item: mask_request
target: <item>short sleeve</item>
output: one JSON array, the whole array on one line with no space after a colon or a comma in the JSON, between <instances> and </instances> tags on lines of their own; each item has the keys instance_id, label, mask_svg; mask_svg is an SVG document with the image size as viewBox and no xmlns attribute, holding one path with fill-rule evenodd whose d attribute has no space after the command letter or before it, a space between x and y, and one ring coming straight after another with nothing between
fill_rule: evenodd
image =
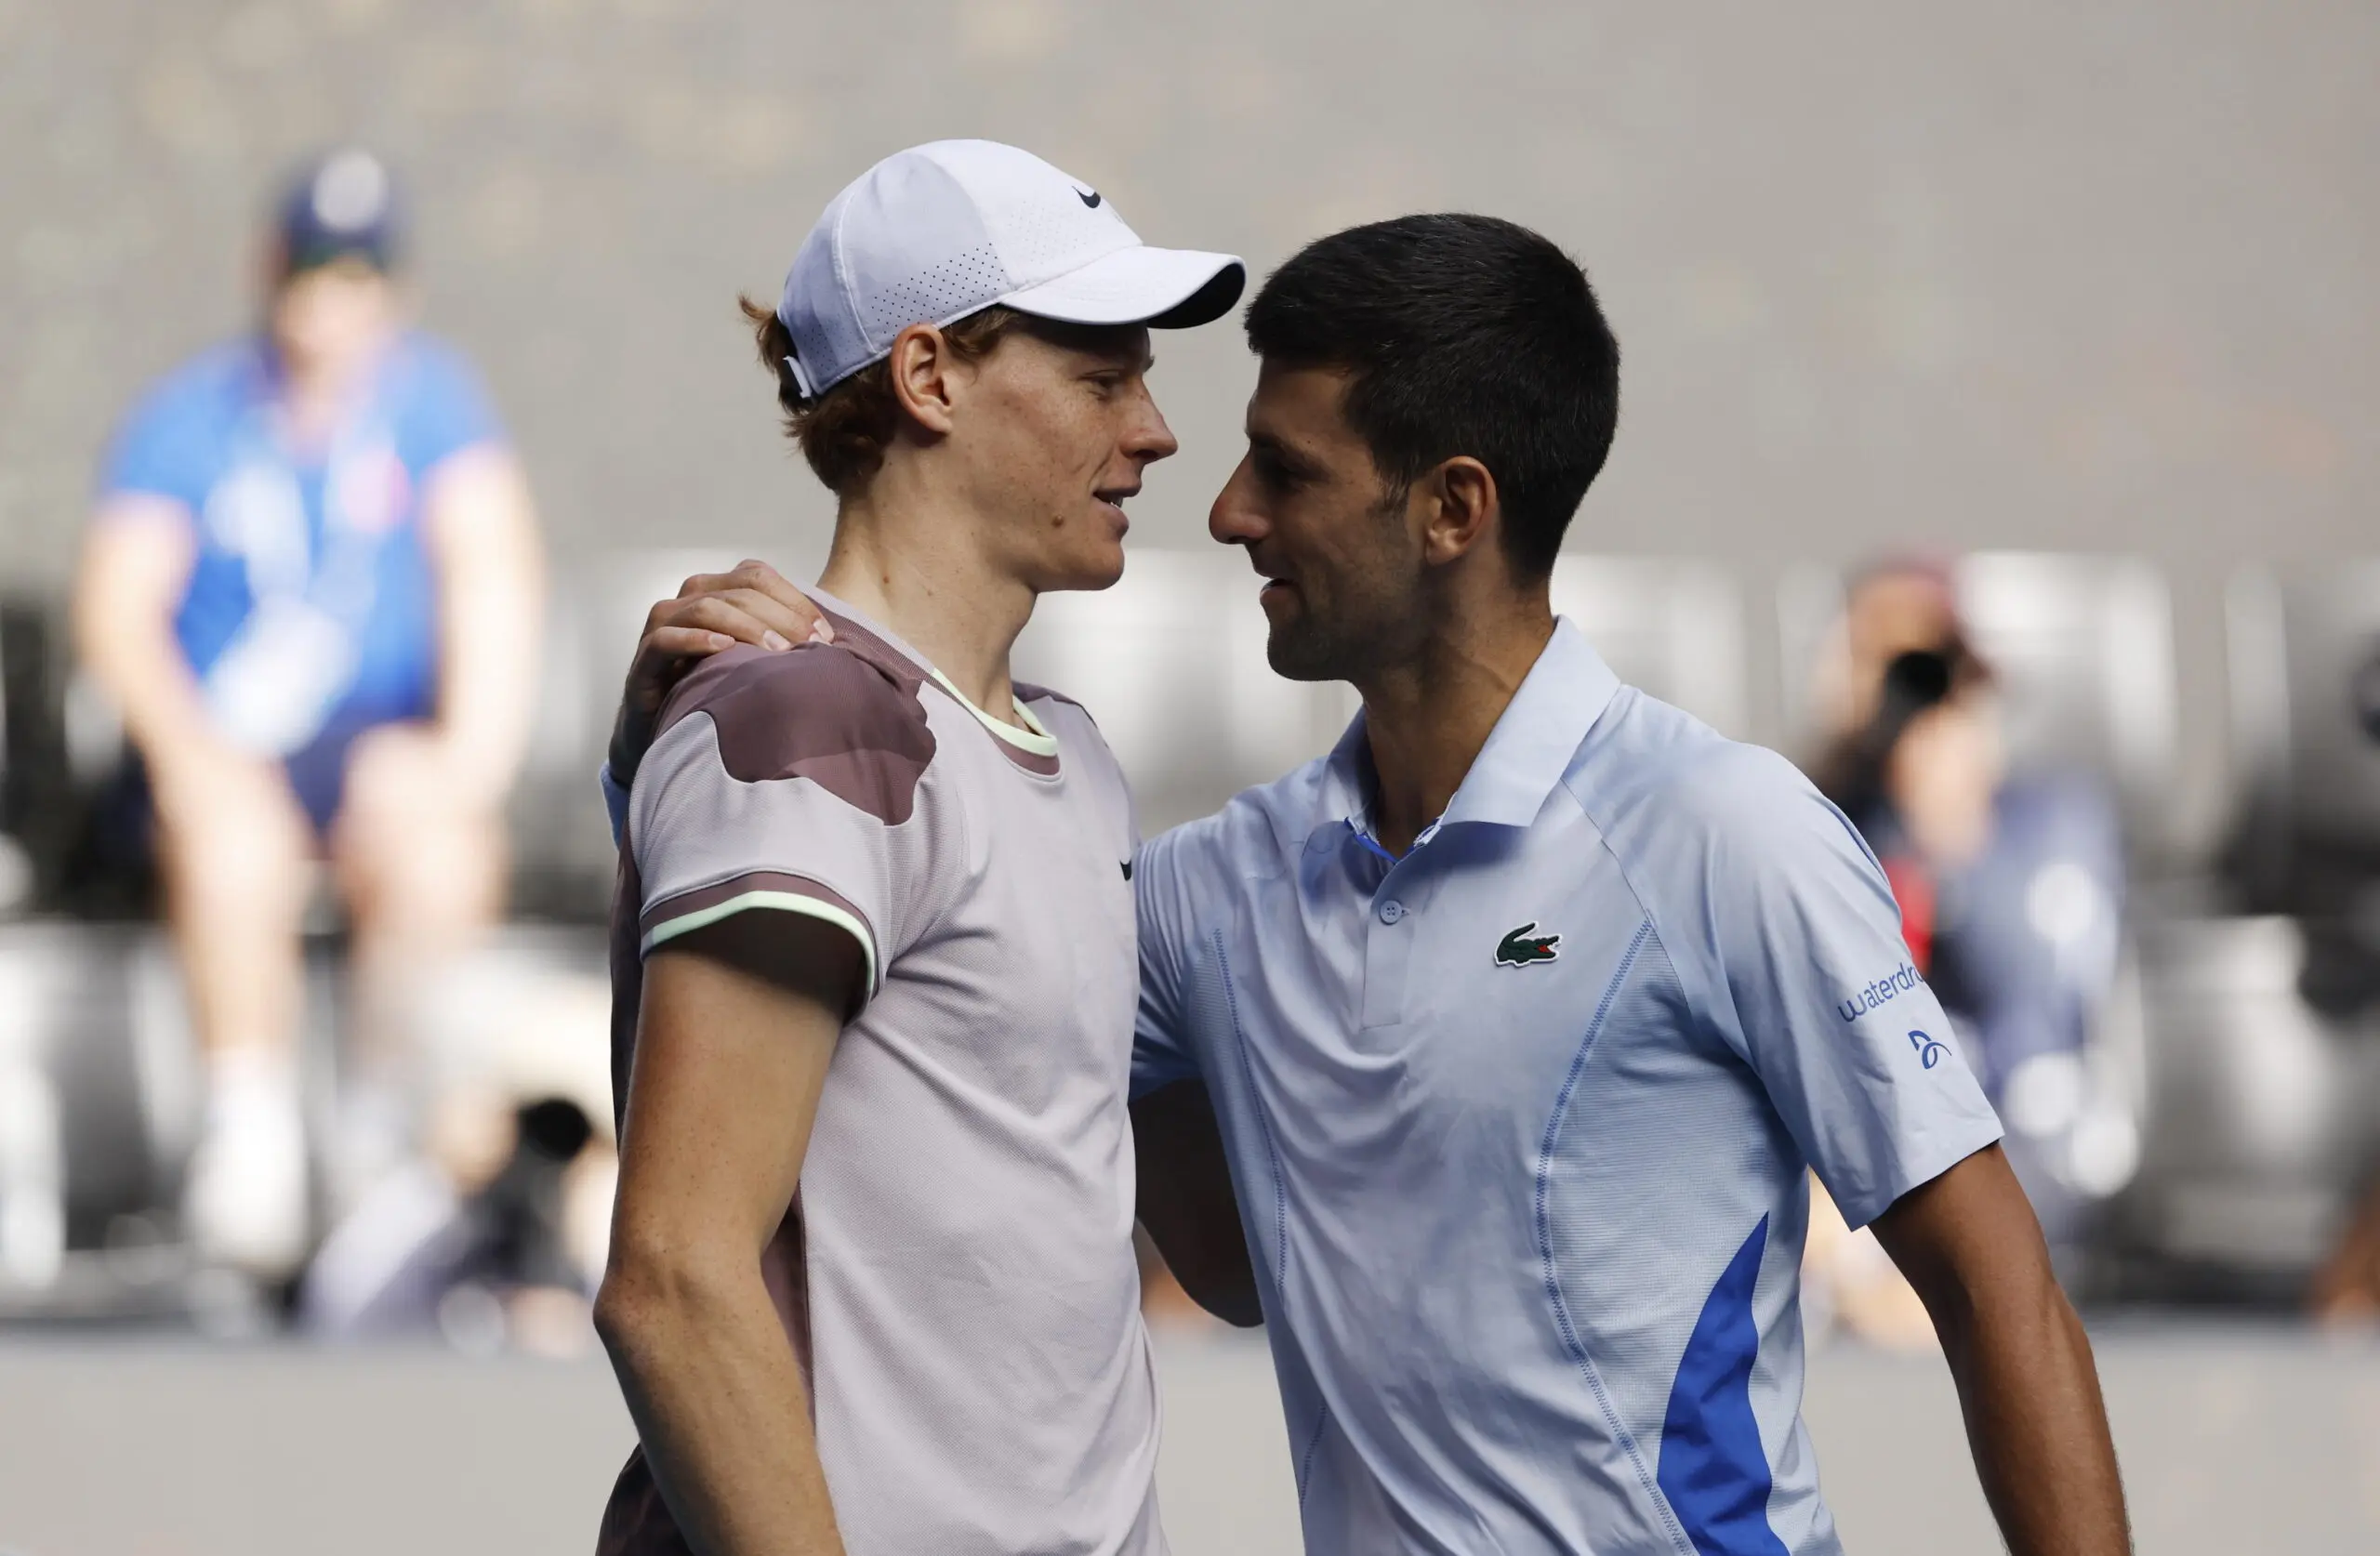
<instances>
[{"instance_id":1,"label":"short sleeve","mask_svg":"<svg viewBox=\"0 0 2380 1556\"><path fill-rule=\"evenodd\" d=\"M165 497L180 503L195 514L203 508L223 453L218 409L207 393L207 377L187 368L146 392L115 429L102 456L98 483L100 498L137 494Z\"/></svg>"},{"instance_id":2,"label":"short sleeve","mask_svg":"<svg viewBox=\"0 0 2380 1556\"><path fill-rule=\"evenodd\" d=\"M1195 932L1187 888L1181 870L1186 827L1177 827L1144 844L1137 851L1133 877L1140 963L1140 981L1130 1089L1134 1099L1198 1073L1185 1026L1184 954Z\"/></svg>"},{"instance_id":3,"label":"short sleeve","mask_svg":"<svg viewBox=\"0 0 2380 1556\"><path fill-rule=\"evenodd\" d=\"M460 353L439 342L417 336L411 339L398 421L401 457L413 471L424 473L456 453L483 443L502 442L504 431L491 399L479 376Z\"/></svg>"},{"instance_id":4,"label":"short sleeve","mask_svg":"<svg viewBox=\"0 0 2380 1556\"><path fill-rule=\"evenodd\" d=\"M950 878L959 840L942 836L924 811L924 782L935 747L913 684L905 686L845 649L808 644L780 654L739 648L706 660L671 695L661 733L639 768L629 798L628 842L637 871L640 952L645 955L682 934L737 914L760 913L821 920L850 933L864 953L869 999L881 988L887 970L935 913L935 881Z\"/></svg>"},{"instance_id":5,"label":"short sleeve","mask_svg":"<svg viewBox=\"0 0 2380 1556\"><path fill-rule=\"evenodd\" d=\"M1866 1225L1901 1195L2001 1138L2001 1126L1960 1050L1943 1009L1908 956L1895 901L1879 864L1842 813L1775 754L1739 745L1680 788L1708 911L1670 930L1702 939L1695 950L1710 982L1709 1002L1722 1035L1756 1073L1778 1113L1852 1227Z\"/></svg>"}]
</instances>

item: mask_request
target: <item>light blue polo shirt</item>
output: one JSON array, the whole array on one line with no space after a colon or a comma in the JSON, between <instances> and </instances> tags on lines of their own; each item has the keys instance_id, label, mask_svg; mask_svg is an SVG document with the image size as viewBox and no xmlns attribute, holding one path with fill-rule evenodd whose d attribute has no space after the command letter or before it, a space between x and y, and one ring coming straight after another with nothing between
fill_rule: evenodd
<instances>
[{"instance_id":1,"label":"light blue polo shirt","mask_svg":"<svg viewBox=\"0 0 2380 1556\"><path fill-rule=\"evenodd\" d=\"M1135 866L1143 974L1135 1089L1197 1073L1213 1095L1260 1282L1311 1554L1799 1556L1839 1549L1799 1411L1804 1365L1797 1288L1812 1167L1856 1228L2002 1133L1931 992L1911 969L1882 870L1841 814L1775 753L1728 742L1683 713L1621 684L1576 627L1562 621L1439 823L1400 861L1368 837L1361 718L1329 756L1146 845Z\"/></svg>"}]
</instances>

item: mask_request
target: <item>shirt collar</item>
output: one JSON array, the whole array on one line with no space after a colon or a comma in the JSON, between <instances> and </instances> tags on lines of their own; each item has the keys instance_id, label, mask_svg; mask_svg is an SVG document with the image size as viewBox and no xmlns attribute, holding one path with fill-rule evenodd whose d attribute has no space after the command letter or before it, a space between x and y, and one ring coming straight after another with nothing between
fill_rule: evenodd
<instances>
[{"instance_id":1,"label":"shirt collar","mask_svg":"<svg viewBox=\"0 0 2380 1556\"><path fill-rule=\"evenodd\" d=\"M1533 823L1621 683L1574 623L1560 616L1550 640L1497 722L1439 823L1469 823L1524 827ZM1345 824L1365 831L1368 811L1365 765L1369 759L1364 715L1359 711L1326 760L1314 830Z\"/></svg>"},{"instance_id":2,"label":"shirt collar","mask_svg":"<svg viewBox=\"0 0 2380 1556\"><path fill-rule=\"evenodd\" d=\"M1019 696L1012 695L1012 705L1023 727L995 718L980 707L933 663L887 627L813 584L805 590L812 602L822 609L845 617L881 640L891 651L912 663L924 676L934 681L991 733L1008 745L1035 756L1054 758L1060 755L1059 742Z\"/></svg>"}]
</instances>

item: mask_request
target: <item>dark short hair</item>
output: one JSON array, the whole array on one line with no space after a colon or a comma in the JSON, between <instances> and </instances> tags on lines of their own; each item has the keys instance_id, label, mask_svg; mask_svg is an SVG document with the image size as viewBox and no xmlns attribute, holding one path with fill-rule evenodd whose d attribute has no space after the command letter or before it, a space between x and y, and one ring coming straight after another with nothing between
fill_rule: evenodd
<instances>
[{"instance_id":1,"label":"dark short hair","mask_svg":"<svg viewBox=\"0 0 2380 1556\"><path fill-rule=\"evenodd\" d=\"M1269 363L1340 369L1351 375L1344 412L1385 479L1403 488L1446 459L1465 455L1485 464L1498 484L1508 558L1526 578L1550 574L1568 522L1608 455L1617 421L1619 349L1582 268L1551 240L1509 221L1472 214L1407 216L1342 231L1308 245L1269 277L1247 312L1250 345Z\"/></svg>"},{"instance_id":2,"label":"dark short hair","mask_svg":"<svg viewBox=\"0 0 2380 1556\"><path fill-rule=\"evenodd\" d=\"M897 430L901 407L891 387L888 363L880 358L815 397L806 396L787 361L796 353L790 332L771 308L747 296L738 298L742 314L751 327L758 358L774 379L786 433L799 447L817 478L840 497L855 494L875 475ZM946 344L961 360L981 360L1020 323L1023 316L996 304L941 328Z\"/></svg>"}]
</instances>

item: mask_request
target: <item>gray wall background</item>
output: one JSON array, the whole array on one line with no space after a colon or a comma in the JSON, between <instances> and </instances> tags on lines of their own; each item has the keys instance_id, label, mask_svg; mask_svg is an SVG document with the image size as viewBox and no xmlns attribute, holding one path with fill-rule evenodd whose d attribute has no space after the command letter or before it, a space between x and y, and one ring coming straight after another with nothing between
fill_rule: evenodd
<instances>
[{"instance_id":1,"label":"gray wall background","mask_svg":"<svg viewBox=\"0 0 2380 1556\"><path fill-rule=\"evenodd\" d=\"M1470 206L1541 226L1589 264L1627 352L1621 442L1573 533L1581 549L1712 554L1736 567L1757 608L1784 563L1912 547L2028 547L2140 552L2165 566L2177 592L2190 801L2209 820L2219 800L2220 584L2242 561L2302 564L2376 549L2368 495L2380 484L2380 221L2371 168L2380 134L2380 7L2304 2L1716 5L1093 4L1054 0L884 0L841 5L678 0L0 0L0 585L48 587L67 575L96 451L126 396L185 352L246 323L259 210L278 169L314 146L355 137L392 155L413 190L425 317L479 357L524 448L557 547L724 542L786 557L814 550L828 508L780 444L732 301L739 287L768 295L822 202L870 159L935 135L977 134L1020 141L1100 186L1150 240L1236 249L1261 271L1329 228L1416 208ZM1230 465L1250 365L1233 330L1163 340L1158 389L1186 447L1135 506L1142 542L1199 544L1206 502Z\"/></svg>"}]
</instances>

